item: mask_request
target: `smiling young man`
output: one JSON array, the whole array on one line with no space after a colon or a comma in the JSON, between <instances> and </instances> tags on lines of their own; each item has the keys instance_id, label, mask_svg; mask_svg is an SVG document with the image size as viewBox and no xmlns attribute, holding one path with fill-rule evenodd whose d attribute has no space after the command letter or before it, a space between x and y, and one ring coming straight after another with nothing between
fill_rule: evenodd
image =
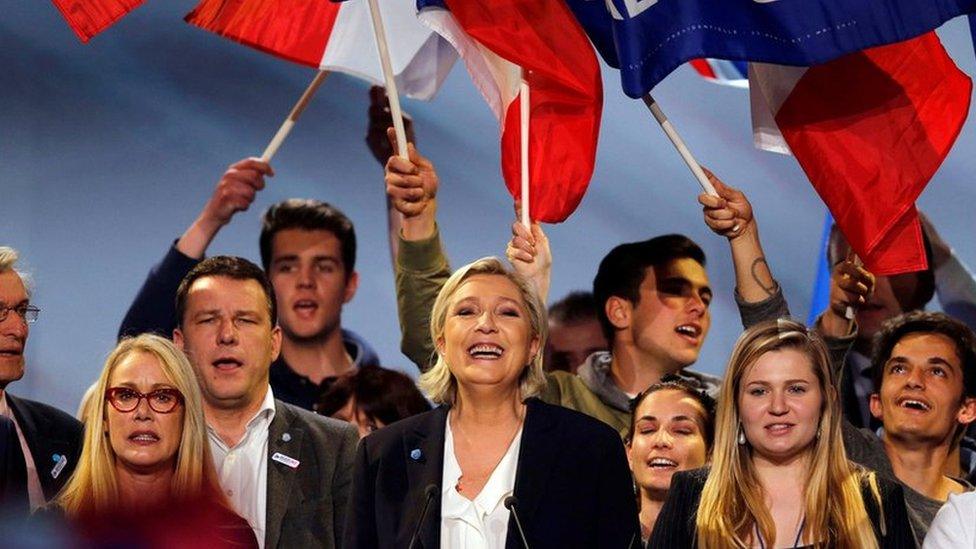
<instances>
[{"instance_id":1,"label":"smiling young man","mask_svg":"<svg viewBox=\"0 0 976 549\"><path fill-rule=\"evenodd\" d=\"M602 261L592 289L610 352L593 353L573 376L567 372L550 372L542 400L586 413L611 425L624 437L630 428L630 399L668 373L678 375L711 392L717 391L717 378L686 370L696 361L710 325L709 305L712 298L703 252L692 240L680 235L668 235L615 247ZM410 161L392 156L386 166L387 193L396 209L403 215L396 269L396 289L402 338L401 349L422 371L428 369L433 352L428 329L432 302L450 274L450 267L441 246L436 221L436 194L439 180L433 165L410 145ZM721 196L700 198L708 227L729 240L736 273L736 298L744 326L789 315L786 303L765 262L752 209L744 195L710 176Z\"/></svg>"},{"instance_id":2,"label":"smiling young man","mask_svg":"<svg viewBox=\"0 0 976 549\"><path fill-rule=\"evenodd\" d=\"M356 239L352 221L339 210L326 202L308 199L289 199L273 205L264 214L259 242L262 262L277 295L278 315L282 331L281 354L271 367L271 383L280 399L310 410L334 378L364 365L379 363L376 354L364 340L352 332L341 328L342 307L354 297L358 284L358 274L355 270ZM179 319L172 307L173 297L182 278L202 260L211 241L236 213L247 209L265 184L264 177L274 175L268 164L252 158L232 164L219 181L213 194L198 216L150 273L122 322L119 337L153 331L162 335L170 333Z\"/></svg>"},{"instance_id":3,"label":"smiling young man","mask_svg":"<svg viewBox=\"0 0 976 549\"><path fill-rule=\"evenodd\" d=\"M276 399L269 382L271 365L281 351L282 329L278 326L274 291L261 269L245 259L219 256L202 261L187 274L177 290L176 307L180 325L173 331L173 341L187 353L200 384L211 449L221 485L234 510L248 521L262 547L337 547L341 538L358 434L351 424L317 415Z\"/></svg>"},{"instance_id":4,"label":"smiling young man","mask_svg":"<svg viewBox=\"0 0 976 549\"><path fill-rule=\"evenodd\" d=\"M876 341L872 364L875 391L870 398L871 413L883 423L883 432L880 438L868 429L855 429L849 425L845 429L845 446L852 460L897 478L906 488L905 493L919 542L923 539L928 526L949 495L973 489L967 482L951 478L944 473L950 459L958 460L959 442L969 424L976 420L976 336L964 324L941 313L913 312L892 319L883 325Z\"/></svg>"}]
</instances>

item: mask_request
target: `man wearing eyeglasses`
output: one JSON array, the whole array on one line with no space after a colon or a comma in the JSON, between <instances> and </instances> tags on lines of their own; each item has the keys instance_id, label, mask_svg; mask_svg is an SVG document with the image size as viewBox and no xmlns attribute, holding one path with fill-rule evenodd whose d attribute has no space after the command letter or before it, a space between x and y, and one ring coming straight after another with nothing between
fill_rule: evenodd
<instances>
[{"instance_id":1,"label":"man wearing eyeglasses","mask_svg":"<svg viewBox=\"0 0 976 549\"><path fill-rule=\"evenodd\" d=\"M82 443L82 426L75 418L48 405L11 395L6 389L10 383L20 379L24 373L24 354L30 326L37 318L40 309L30 305L30 297L22 277L14 268L18 255L17 251L8 247L0 247L0 415L10 419L14 424L26 467L27 491L31 510L38 508L54 497L70 476L77 462ZM4 470L3 475L16 475L19 471Z\"/></svg>"}]
</instances>

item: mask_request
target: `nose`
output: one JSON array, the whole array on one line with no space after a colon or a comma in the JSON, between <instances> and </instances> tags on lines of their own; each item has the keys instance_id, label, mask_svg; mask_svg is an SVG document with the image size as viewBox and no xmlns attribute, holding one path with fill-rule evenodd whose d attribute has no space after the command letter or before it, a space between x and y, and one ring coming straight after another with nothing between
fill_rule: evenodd
<instances>
[{"instance_id":1,"label":"nose","mask_svg":"<svg viewBox=\"0 0 976 549\"><path fill-rule=\"evenodd\" d=\"M673 448L673 436L665 429L660 429L653 435L652 442L652 447L657 448Z\"/></svg>"},{"instance_id":2,"label":"nose","mask_svg":"<svg viewBox=\"0 0 976 549\"><path fill-rule=\"evenodd\" d=\"M299 288L315 288L314 265L306 265L298 268L298 277L297 284Z\"/></svg>"},{"instance_id":3,"label":"nose","mask_svg":"<svg viewBox=\"0 0 976 549\"><path fill-rule=\"evenodd\" d=\"M769 408L769 412L773 415L777 415L778 416L786 414L788 411L785 394L781 391L773 391Z\"/></svg>"},{"instance_id":4,"label":"nose","mask_svg":"<svg viewBox=\"0 0 976 549\"><path fill-rule=\"evenodd\" d=\"M692 292L691 296L688 299L687 307L690 312L700 317L704 315L707 310L707 305L703 297L696 292Z\"/></svg>"},{"instance_id":5,"label":"nose","mask_svg":"<svg viewBox=\"0 0 976 549\"><path fill-rule=\"evenodd\" d=\"M27 337L28 329L28 325L25 319L12 310L8 310L6 318L0 321L0 335L7 337L12 337L19 340L23 340Z\"/></svg>"},{"instance_id":6,"label":"nose","mask_svg":"<svg viewBox=\"0 0 976 549\"><path fill-rule=\"evenodd\" d=\"M497 328L495 323L495 319L493 315L490 311L485 311L479 316L476 328L479 332L488 333L496 332Z\"/></svg>"},{"instance_id":7,"label":"nose","mask_svg":"<svg viewBox=\"0 0 976 549\"><path fill-rule=\"evenodd\" d=\"M906 379L906 386L910 388L919 389L924 389L925 385L924 380L924 373L921 368L911 368Z\"/></svg>"},{"instance_id":8,"label":"nose","mask_svg":"<svg viewBox=\"0 0 976 549\"><path fill-rule=\"evenodd\" d=\"M133 412L135 421L143 421L150 420L153 413L149 404L148 398L140 398L136 408Z\"/></svg>"},{"instance_id":9,"label":"nose","mask_svg":"<svg viewBox=\"0 0 976 549\"><path fill-rule=\"evenodd\" d=\"M225 319L220 322L218 337L218 343L221 344L228 345L236 343L238 338L237 329L232 319Z\"/></svg>"}]
</instances>

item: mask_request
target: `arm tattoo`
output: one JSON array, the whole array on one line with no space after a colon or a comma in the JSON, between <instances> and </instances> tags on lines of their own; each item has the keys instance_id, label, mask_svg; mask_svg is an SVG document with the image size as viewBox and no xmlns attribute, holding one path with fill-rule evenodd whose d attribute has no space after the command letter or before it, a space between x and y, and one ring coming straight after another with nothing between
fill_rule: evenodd
<instances>
[{"instance_id":1,"label":"arm tattoo","mask_svg":"<svg viewBox=\"0 0 976 549\"><path fill-rule=\"evenodd\" d=\"M754 281L766 292L768 296L772 297L778 288L778 284L774 281L768 286L763 283L757 273L758 268L762 265L766 266L768 271L768 265L764 257L760 256L754 260L751 266L751 274Z\"/></svg>"}]
</instances>

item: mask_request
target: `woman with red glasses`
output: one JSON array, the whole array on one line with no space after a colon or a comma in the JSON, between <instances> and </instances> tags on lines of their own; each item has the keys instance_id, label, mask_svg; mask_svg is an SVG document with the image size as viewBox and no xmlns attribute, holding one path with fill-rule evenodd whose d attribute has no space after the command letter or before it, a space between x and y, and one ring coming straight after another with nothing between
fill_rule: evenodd
<instances>
[{"instance_id":1,"label":"woman with red glasses","mask_svg":"<svg viewBox=\"0 0 976 549\"><path fill-rule=\"evenodd\" d=\"M108 358L95 386L94 397L85 408L85 440L79 463L72 477L55 502L83 538L95 544L109 542L116 546L134 544L149 547L189 546L210 547L257 547L253 532L246 522L232 511L219 486L211 458L198 385L188 360L169 340L153 335L146 334L122 340Z\"/></svg>"}]
</instances>

